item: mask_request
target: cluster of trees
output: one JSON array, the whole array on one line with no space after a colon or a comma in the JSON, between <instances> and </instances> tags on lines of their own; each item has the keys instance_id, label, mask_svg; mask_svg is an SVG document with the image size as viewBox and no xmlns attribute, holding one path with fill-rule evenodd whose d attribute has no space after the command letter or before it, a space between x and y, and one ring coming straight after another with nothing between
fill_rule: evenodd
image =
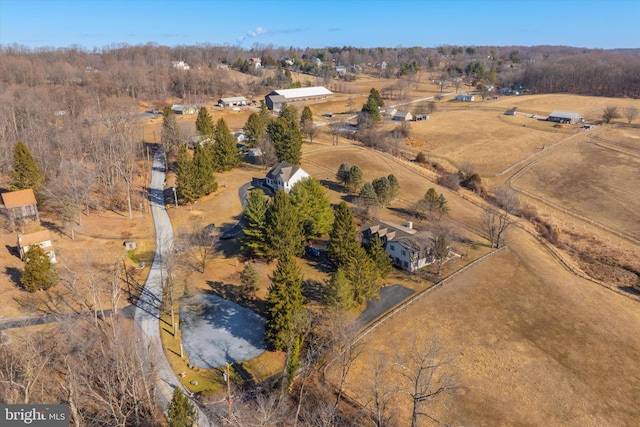
<instances>
[{"instance_id":1,"label":"cluster of trees","mask_svg":"<svg viewBox=\"0 0 640 427\"><path fill-rule=\"evenodd\" d=\"M335 220L330 235L327 251L328 256L338 267L327 284L327 303L331 306L347 309L362 305L369 301L377 299L379 295L379 279L387 276L392 270L392 260L384 249L383 242L379 239L373 239L367 251L357 239L357 232L352 211L346 203L342 202L338 206L335 213Z\"/></svg>"},{"instance_id":2,"label":"cluster of trees","mask_svg":"<svg viewBox=\"0 0 640 427\"><path fill-rule=\"evenodd\" d=\"M295 184L289 195L280 189L270 202L261 190L256 189L249 192L247 203L243 215L245 222L244 235L241 246L253 256L274 259L279 257L285 249L291 249L294 255L301 255L303 250L303 243L327 234L331 229L333 218L332 208L324 189L318 180L314 178L308 178Z\"/></svg>"},{"instance_id":3,"label":"cluster of trees","mask_svg":"<svg viewBox=\"0 0 640 427\"><path fill-rule=\"evenodd\" d=\"M196 123L197 128L201 135L200 140L195 145L192 156L186 145L180 144L176 158L176 167L177 185L180 197L184 201L191 203L201 197L216 191L217 185L213 173L231 170L240 164L241 158L235 140L228 127L225 120L221 118L214 124L207 110L204 106L199 112ZM163 127L172 128L171 124L175 119L175 114L169 109L165 109Z\"/></svg>"}]
</instances>

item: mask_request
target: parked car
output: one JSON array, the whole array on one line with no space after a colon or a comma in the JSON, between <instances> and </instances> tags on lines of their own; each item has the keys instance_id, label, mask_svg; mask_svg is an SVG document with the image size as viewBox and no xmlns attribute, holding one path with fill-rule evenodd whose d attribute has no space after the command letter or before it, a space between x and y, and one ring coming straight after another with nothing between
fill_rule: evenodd
<instances>
[{"instance_id":1,"label":"parked car","mask_svg":"<svg viewBox=\"0 0 640 427\"><path fill-rule=\"evenodd\" d=\"M311 246L307 246L306 251L308 255L315 257L319 257L320 255L320 251L317 249Z\"/></svg>"}]
</instances>

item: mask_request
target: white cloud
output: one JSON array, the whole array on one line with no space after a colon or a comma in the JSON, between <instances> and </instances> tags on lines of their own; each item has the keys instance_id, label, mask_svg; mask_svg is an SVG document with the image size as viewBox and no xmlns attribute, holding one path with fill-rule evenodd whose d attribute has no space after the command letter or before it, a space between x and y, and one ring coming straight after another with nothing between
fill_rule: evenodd
<instances>
[{"instance_id":1,"label":"white cloud","mask_svg":"<svg viewBox=\"0 0 640 427\"><path fill-rule=\"evenodd\" d=\"M267 33L267 30L260 26L259 26L254 29L256 30L251 30L247 32L247 35L251 37L257 37L259 36Z\"/></svg>"}]
</instances>

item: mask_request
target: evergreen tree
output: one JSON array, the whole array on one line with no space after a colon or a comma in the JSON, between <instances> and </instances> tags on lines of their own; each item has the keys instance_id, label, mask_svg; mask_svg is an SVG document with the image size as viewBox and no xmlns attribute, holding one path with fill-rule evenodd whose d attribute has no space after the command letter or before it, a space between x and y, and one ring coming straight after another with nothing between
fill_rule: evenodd
<instances>
[{"instance_id":1,"label":"evergreen tree","mask_svg":"<svg viewBox=\"0 0 640 427\"><path fill-rule=\"evenodd\" d=\"M212 118L208 111L206 107L200 107L196 121L196 128L201 135L206 136L212 136L214 132L214 126Z\"/></svg>"},{"instance_id":2,"label":"evergreen tree","mask_svg":"<svg viewBox=\"0 0 640 427\"><path fill-rule=\"evenodd\" d=\"M285 350L290 344L290 340L293 334L295 316L301 316L304 310L304 298L302 294L302 273L291 251L286 250L281 255L271 278L271 284L267 298L267 308L265 324L265 337L274 350Z\"/></svg>"},{"instance_id":3,"label":"evergreen tree","mask_svg":"<svg viewBox=\"0 0 640 427\"><path fill-rule=\"evenodd\" d=\"M353 307L353 289L350 282L346 277L343 267L339 267L328 282L325 296L326 304L332 307L336 307L342 309L347 310Z\"/></svg>"},{"instance_id":4,"label":"evergreen tree","mask_svg":"<svg viewBox=\"0 0 640 427\"><path fill-rule=\"evenodd\" d=\"M400 186L398 181L394 174L390 174L387 178L389 182L390 188L390 192L389 197L390 199L389 204L395 200L396 200L399 194Z\"/></svg>"},{"instance_id":5,"label":"evergreen tree","mask_svg":"<svg viewBox=\"0 0 640 427\"><path fill-rule=\"evenodd\" d=\"M240 275L240 279L241 287L240 291L244 298L253 298L259 289L260 282L257 271L255 269L250 263L247 263L243 269Z\"/></svg>"},{"instance_id":6,"label":"evergreen tree","mask_svg":"<svg viewBox=\"0 0 640 427\"><path fill-rule=\"evenodd\" d=\"M194 407L187 397L183 393L182 388L179 386L174 388L172 399L169 403L167 408L168 422L168 427L192 427L195 421L196 412Z\"/></svg>"},{"instance_id":7,"label":"evergreen tree","mask_svg":"<svg viewBox=\"0 0 640 427\"><path fill-rule=\"evenodd\" d=\"M353 214L346 202L341 202L336 209L334 216L334 221L327 250L329 258L339 265L343 264L349 253L353 251L355 246L359 246L357 239L357 233Z\"/></svg>"},{"instance_id":8,"label":"evergreen tree","mask_svg":"<svg viewBox=\"0 0 640 427\"><path fill-rule=\"evenodd\" d=\"M337 180L344 186L346 186L349 181L350 170L351 166L346 162L342 162L340 166L336 175Z\"/></svg>"},{"instance_id":9,"label":"evergreen tree","mask_svg":"<svg viewBox=\"0 0 640 427\"><path fill-rule=\"evenodd\" d=\"M215 143L213 146L213 163L216 171L228 171L238 166L241 160L236 142L227 125L224 119L220 118L215 125L214 136Z\"/></svg>"},{"instance_id":10,"label":"evergreen tree","mask_svg":"<svg viewBox=\"0 0 640 427\"><path fill-rule=\"evenodd\" d=\"M278 190L275 195L272 202L268 207L265 215L266 225L266 248L267 256L271 258L279 258L281 254L287 250L291 251L292 255L301 255L303 248L301 222L296 210L292 205L290 197L282 190Z\"/></svg>"},{"instance_id":11,"label":"evergreen tree","mask_svg":"<svg viewBox=\"0 0 640 427\"><path fill-rule=\"evenodd\" d=\"M423 198L419 203L421 211L427 211L431 217L431 215L438 210L439 203L440 203L439 199L439 195L434 188L429 188L425 194Z\"/></svg>"},{"instance_id":12,"label":"evergreen tree","mask_svg":"<svg viewBox=\"0 0 640 427\"><path fill-rule=\"evenodd\" d=\"M378 269L363 247L356 243L353 250L346 257L344 264L345 277L350 282L353 294L353 301L355 305L361 305L379 298L378 273Z\"/></svg>"},{"instance_id":13,"label":"evergreen tree","mask_svg":"<svg viewBox=\"0 0 640 427\"><path fill-rule=\"evenodd\" d=\"M213 174L214 170L209 152L205 146L198 144L195 148L193 156L193 172L195 185L194 187L197 198L204 196L216 191L218 185Z\"/></svg>"},{"instance_id":14,"label":"evergreen tree","mask_svg":"<svg viewBox=\"0 0 640 427\"><path fill-rule=\"evenodd\" d=\"M374 188L372 184L366 181L362 187L359 196L362 201L367 208L380 206L380 203L378 199Z\"/></svg>"},{"instance_id":15,"label":"evergreen tree","mask_svg":"<svg viewBox=\"0 0 640 427\"><path fill-rule=\"evenodd\" d=\"M266 125L259 114L252 112L248 118L246 123L243 129L245 136L245 141L247 141L247 145L252 148L258 147L259 144L266 134Z\"/></svg>"},{"instance_id":16,"label":"evergreen tree","mask_svg":"<svg viewBox=\"0 0 640 427\"><path fill-rule=\"evenodd\" d=\"M363 180L363 173L359 166L355 165L350 167L347 184L348 190L352 193L358 192L362 186Z\"/></svg>"},{"instance_id":17,"label":"evergreen tree","mask_svg":"<svg viewBox=\"0 0 640 427\"><path fill-rule=\"evenodd\" d=\"M25 290L30 292L34 292L40 289L47 289L54 285L58 279L53 269L49 256L40 245L36 244L30 246L25 255L25 260L24 269L21 276L21 283Z\"/></svg>"},{"instance_id":18,"label":"evergreen tree","mask_svg":"<svg viewBox=\"0 0 640 427\"><path fill-rule=\"evenodd\" d=\"M370 241L368 252L377 269L377 274L379 278L385 278L393 271L393 262L389 254L385 252L384 244L381 238L376 233Z\"/></svg>"},{"instance_id":19,"label":"evergreen tree","mask_svg":"<svg viewBox=\"0 0 640 427\"><path fill-rule=\"evenodd\" d=\"M177 122L176 116L170 106L166 106L163 111L163 120L161 134L161 142L167 153L173 153L181 144L181 137L179 128Z\"/></svg>"},{"instance_id":20,"label":"evergreen tree","mask_svg":"<svg viewBox=\"0 0 640 427\"><path fill-rule=\"evenodd\" d=\"M44 182L44 177L38 166L36 161L28 147L22 141L18 141L14 148L14 167L10 175L10 190L13 191L19 190L32 189L37 197L41 186Z\"/></svg>"},{"instance_id":21,"label":"evergreen tree","mask_svg":"<svg viewBox=\"0 0 640 427\"><path fill-rule=\"evenodd\" d=\"M384 102L382 97L378 90L375 88L371 88L369 95L369 99L370 98L374 100L377 107L384 107Z\"/></svg>"},{"instance_id":22,"label":"evergreen tree","mask_svg":"<svg viewBox=\"0 0 640 427\"><path fill-rule=\"evenodd\" d=\"M300 126L303 127L306 122L309 121L313 122L313 114L309 107L310 106L305 106L301 114L300 121Z\"/></svg>"},{"instance_id":23,"label":"evergreen tree","mask_svg":"<svg viewBox=\"0 0 640 427\"><path fill-rule=\"evenodd\" d=\"M371 119L375 123L380 121L381 119L379 111L378 106L375 100L370 97L369 98L362 108L362 112L367 114Z\"/></svg>"},{"instance_id":24,"label":"evergreen tree","mask_svg":"<svg viewBox=\"0 0 640 427\"><path fill-rule=\"evenodd\" d=\"M195 174L191 157L186 146L182 145L179 149L176 160L176 182L178 194L181 199L189 203L193 203L199 197L195 188Z\"/></svg>"},{"instance_id":25,"label":"evergreen tree","mask_svg":"<svg viewBox=\"0 0 640 427\"><path fill-rule=\"evenodd\" d=\"M441 193L438 198L437 206L437 210L442 216L442 214L446 214L449 210L449 208L446 200L443 194Z\"/></svg>"},{"instance_id":26,"label":"evergreen tree","mask_svg":"<svg viewBox=\"0 0 640 427\"><path fill-rule=\"evenodd\" d=\"M333 211L328 197L324 188L316 178L307 178L295 184L290 193L291 202L298 214L298 216L302 221L302 227L303 233L306 239L311 239L318 238L332 230L333 218Z\"/></svg>"},{"instance_id":27,"label":"evergreen tree","mask_svg":"<svg viewBox=\"0 0 640 427\"><path fill-rule=\"evenodd\" d=\"M288 121L290 125L298 124L298 112L297 108L292 105L286 103L282 105L279 115L279 118L284 118Z\"/></svg>"},{"instance_id":28,"label":"evergreen tree","mask_svg":"<svg viewBox=\"0 0 640 427\"><path fill-rule=\"evenodd\" d=\"M381 205L385 206L390 204L391 198L391 185L387 177L383 177L376 179L372 182L373 187L375 191L377 198Z\"/></svg>"},{"instance_id":29,"label":"evergreen tree","mask_svg":"<svg viewBox=\"0 0 640 427\"><path fill-rule=\"evenodd\" d=\"M280 162L285 161L296 165L300 165L302 154L302 134L299 127L297 119L297 110L293 107L288 106L284 104L278 118L267 125L267 132L274 146L278 160Z\"/></svg>"},{"instance_id":30,"label":"evergreen tree","mask_svg":"<svg viewBox=\"0 0 640 427\"><path fill-rule=\"evenodd\" d=\"M249 192L246 206L243 214L246 224L244 228L244 235L242 239L242 249L250 251L253 255L261 257L267 255L266 241L267 237L266 220L266 214L268 203L266 198L262 190L254 189Z\"/></svg>"}]
</instances>

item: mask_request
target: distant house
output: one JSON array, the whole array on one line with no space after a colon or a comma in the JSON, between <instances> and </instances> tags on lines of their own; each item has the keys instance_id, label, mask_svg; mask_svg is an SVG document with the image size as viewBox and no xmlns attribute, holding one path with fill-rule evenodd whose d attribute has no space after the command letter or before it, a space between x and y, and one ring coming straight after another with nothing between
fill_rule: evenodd
<instances>
[{"instance_id":1,"label":"distant house","mask_svg":"<svg viewBox=\"0 0 640 427\"><path fill-rule=\"evenodd\" d=\"M396 121L410 121L414 118L410 112L401 111L397 111L393 116L393 120Z\"/></svg>"},{"instance_id":2,"label":"distant house","mask_svg":"<svg viewBox=\"0 0 640 427\"><path fill-rule=\"evenodd\" d=\"M269 110L279 111L284 103L289 103L315 100L327 98L329 96L333 95L333 93L327 89L321 86L314 87L274 90L265 97L265 102Z\"/></svg>"},{"instance_id":3,"label":"distant house","mask_svg":"<svg viewBox=\"0 0 640 427\"><path fill-rule=\"evenodd\" d=\"M467 94L458 94L454 99L455 101L468 102L473 102L475 98L473 95Z\"/></svg>"},{"instance_id":4,"label":"distant house","mask_svg":"<svg viewBox=\"0 0 640 427\"><path fill-rule=\"evenodd\" d=\"M392 118L396 115L397 111L398 110L394 107L388 107L380 111L380 113L385 115L386 116Z\"/></svg>"},{"instance_id":5,"label":"distant house","mask_svg":"<svg viewBox=\"0 0 640 427\"><path fill-rule=\"evenodd\" d=\"M310 177L310 175L300 167L287 162L280 162L272 167L267 174L265 182L267 186L276 191L281 189L288 193L289 193L292 187L298 182L306 178Z\"/></svg>"},{"instance_id":6,"label":"distant house","mask_svg":"<svg viewBox=\"0 0 640 427\"><path fill-rule=\"evenodd\" d=\"M246 106L248 104L248 100L243 96L239 96L235 97L219 98L217 105L220 107Z\"/></svg>"},{"instance_id":7,"label":"distant house","mask_svg":"<svg viewBox=\"0 0 640 427\"><path fill-rule=\"evenodd\" d=\"M384 70L387 68L387 64L386 61L383 61L380 65L380 69L383 70Z\"/></svg>"},{"instance_id":8,"label":"distant house","mask_svg":"<svg viewBox=\"0 0 640 427\"><path fill-rule=\"evenodd\" d=\"M335 71L338 76L342 76L346 75L347 70L345 66L340 65L335 67Z\"/></svg>"},{"instance_id":9,"label":"distant house","mask_svg":"<svg viewBox=\"0 0 640 427\"><path fill-rule=\"evenodd\" d=\"M31 219L39 222L39 215L35 195L32 189L26 189L6 193L2 193L2 200L4 205L4 209L9 219L15 224L16 221Z\"/></svg>"},{"instance_id":10,"label":"distant house","mask_svg":"<svg viewBox=\"0 0 640 427\"><path fill-rule=\"evenodd\" d=\"M179 104L173 104L171 108L172 110L175 114L190 115L196 114L197 110L195 107L191 106L186 106Z\"/></svg>"},{"instance_id":11,"label":"distant house","mask_svg":"<svg viewBox=\"0 0 640 427\"><path fill-rule=\"evenodd\" d=\"M433 236L429 231L419 232L412 228L411 222L406 227L388 222L378 221L377 222L365 225L361 232L361 236L363 245L368 245L373 237L377 235L382 241L384 245L386 253L392 258L394 265L404 270L411 272L415 271L434 262L434 258L431 254L431 248Z\"/></svg>"},{"instance_id":12,"label":"distant house","mask_svg":"<svg viewBox=\"0 0 640 427\"><path fill-rule=\"evenodd\" d=\"M252 57L254 58L250 58L249 63L255 68L261 68L261 59L257 57Z\"/></svg>"},{"instance_id":13,"label":"distant house","mask_svg":"<svg viewBox=\"0 0 640 427\"><path fill-rule=\"evenodd\" d=\"M180 70L189 70L190 68L189 64L188 64L183 61L172 61L172 64L173 68Z\"/></svg>"},{"instance_id":14,"label":"distant house","mask_svg":"<svg viewBox=\"0 0 640 427\"><path fill-rule=\"evenodd\" d=\"M584 117L580 116L578 113L561 111L556 110L551 113L546 120L550 121L565 124L584 123Z\"/></svg>"},{"instance_id":15,"label":"distant house","mask_svg":"<svg viewBox=\"0 0 640 427\"><path fill-rule=\"evenodd\" d=\"M42 230L33 233L23 234L18 234L17 242L21 260L24 260L27 252L32 245L40 245L49 256L51 263L56 263L56 256L52 244L50 234L48 230Z\"/></svg>"}]
</instances>

